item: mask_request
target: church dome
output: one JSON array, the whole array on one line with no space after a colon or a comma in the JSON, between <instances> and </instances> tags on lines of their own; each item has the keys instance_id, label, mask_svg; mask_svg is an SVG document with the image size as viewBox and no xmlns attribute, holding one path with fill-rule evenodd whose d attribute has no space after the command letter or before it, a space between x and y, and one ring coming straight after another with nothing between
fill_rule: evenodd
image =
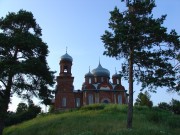
<instances>
[{"instance_id":1,"label":"church dome","mask_svg":"<svg viewBox=\"0 0 180 135\"><path fill-rule=\"evenodd\" d=\"M93 75L89 70L89 72L85 74L85 77L93 77Z\"/></svg>"},{"instance_id":2,"label":"church dome","mask_svg":"<svg viewBox=\"0 0 180 135\"><path fill-rule=\"evenodd\" d=\"M119 74L115 73L112 77L113 78L120 78L121 76L121 74Z\"/></svg>"},{"instance_id":3,"label":"church dome","mask_svg":"<svg viewBox=\"0 0 180 135\"><path fill-rule=\"evenodd\" d=\"M64 60L73 61L73 59L68 53L67 55L67 51L66 54L65 54L61 56L61 60Z\"/></svg>"},{"instance_id":4,"label":"church dome","mask_svg":"<svg viewBox=\"0 0 180 135\"><path fill-rule=\"evenodd\" d=\"M109 70L106 69L102 67L100 63L99 63L98 67L92 70L92 74L95 76L102 76L109 77L110 75L110 74Z\"/></svg>"}]
</instances>

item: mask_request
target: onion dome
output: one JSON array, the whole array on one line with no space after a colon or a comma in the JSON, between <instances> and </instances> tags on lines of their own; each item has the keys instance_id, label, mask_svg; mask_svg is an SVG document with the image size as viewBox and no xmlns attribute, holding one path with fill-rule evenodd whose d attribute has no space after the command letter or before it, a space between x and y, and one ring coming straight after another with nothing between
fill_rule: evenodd
<instances>
[{"instance_id":1,"label":"onion dome","mask_svg":"<svg viewBox=\"0 0 180 135\"><path fill-rule=\"evenodd\" d=\"M65 54L61 56L61 60L73 61L73 59L68 53L67 55L67 51L66 54Z\"/></svg>"},{"instance_id":2,"label":"onion dome","mask_svg":"<svg viewBox=\"0 0 180 135\"><path fill-rule=\"evenodd\" d=\"M93 74L90 72L89 72L85 74L85 77L93 77Z\"/></svg>"},{"instance_id":3,"label":"onion dome","mask_svg":"<svg viewBox=\"0 0 180 135\"><path fill-rule=\"evenodd\" d=\"M93 75L90 71L90 66L89 68L89 72L85 74L85 77L93 77Z\"/></svg>"},{"instance_id":4,"label":"onion dome","mask_svg":"<svg viewBox=\"0 0 180 135\"><path fill-rule=\"evenodd\" d=\"M115 73L112 77L112 78L116 78L119 77L119 74Z\"/></svg>"},{"instance_id":5,"label":"onion dome","mask_svg":"<svg viewBox=\"0 0 180 135\"><path fill-rule=\"evenodd\" d=\"M106 69L102 67L100 63L99 63L98 67L92 70L92 74L95 76L102 76L109 77L110 75L110 74L109 70Z\"/></svg>"},{"instance_id":6,"label":"onion dome","mask_svg":"<svg viewBox=\"0 0 180 135\"><path fill-rule=\"evenodd\" d=\"M85 74L85 77L93 77L93 75L89 70L89 72Z\"/></svg>"},{"instance_id":7,"label":"onion dome","mask_svg":"<svg viewBox=\"0 0 180 135\"><path fill-rule=\"evenodd\" d=\"M119 78L119 79L123 76L120 74L115 73L112 77L113 78Z\"/></svg>"},{"instance_id":8,"label":"onion dome","mask_svg":"<svg viewBox=\"0 0 180 135\"><path fill-rule=\"evenodd\" d=\"M120 74L117 74L116 67L115 70L115 74L111 77L114 78L119 78L120 76Z\"/></svg>"}]
</instances>

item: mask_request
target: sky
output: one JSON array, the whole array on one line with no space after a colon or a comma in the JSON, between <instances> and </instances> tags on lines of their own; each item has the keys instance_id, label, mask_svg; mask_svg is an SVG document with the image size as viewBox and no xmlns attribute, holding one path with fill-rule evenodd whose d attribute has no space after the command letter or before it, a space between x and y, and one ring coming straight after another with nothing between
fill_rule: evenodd
<instances>
[{"instance_id":1,"label":"sky","mask_svg":"<svg viewBox=\"0 0 180 135\"><path fill-rule=\"evenodd\" d=\"M72 76L74 76L74 86L76 90L81 88L84 81L84 76L89 70L89 65L91 70L97 67L100 60L102 66L110 71L110 77L115 73L115 68L120 71L122 61L114 58L110 58L102 54L105 50L101 37L104 33L105 30L108 30L108 24L110 16L109 12L113 10L116 5L120 11L124 11L126 9L125 4L119 0L0 0L0 17L4 17L10 12L17 12L22 9L32 12L36 21L42 29L42 38L44 42L46 42L49 48L49 55L47 59L48 64L51 70L56 72L55 76L58 76L60 69L59 65L60 57L66 53L66 46L68 54L73 57ZM157 7L153 10L154 17L156 18L167 13L167 17L163 25L170 31L171 29L175 29L178 34L180 34L180 0L156 0ZM165 102L169 103L172 98L180 100L180 96L175 93L167 93L165 88L158 88L156 93L150 93L151 99L155 105L161 102ZM15 111L18 102L24 102L15 95L10 102L12 102L9 106L9 110ZM136 99L141 87L134 82L134 100ZM122 79L122 84L128 91L128 82ZM39 100L35 102L39 104Z\"/></svg>"}]
</instances>

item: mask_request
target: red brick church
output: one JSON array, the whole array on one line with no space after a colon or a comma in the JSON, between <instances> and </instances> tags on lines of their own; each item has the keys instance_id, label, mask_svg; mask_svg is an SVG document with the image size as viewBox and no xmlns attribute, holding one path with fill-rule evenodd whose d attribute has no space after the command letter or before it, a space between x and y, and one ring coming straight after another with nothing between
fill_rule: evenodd
<instances>
[{"instance_id":1,"label":"red brick church","mask_svg":"<svg viewBox=\"0 0 180 135\"><path fill-rule=\"evenodd\" d=\"M126 104L127 102L127 94L125 89L122 85L121 82L121 78L120 74L115 73L112 77L112 83L110 80L110 74L109 70L106 69L101 66L100 61L98 67L90 71L86 74L85 75L85 80L83 84L82 85L82 90L74 90L74 88L73 84L74 78L72 75L71 71L73 59L69 54L68 56L67 51L61 58L59 65L60 65L60 72L58 77L57 75L57 84L55 98L55 108L56 110L67 109L79 108L80 107L86 105L98 103L105 103L122 104Z\"/></svg>"}]
</instances>

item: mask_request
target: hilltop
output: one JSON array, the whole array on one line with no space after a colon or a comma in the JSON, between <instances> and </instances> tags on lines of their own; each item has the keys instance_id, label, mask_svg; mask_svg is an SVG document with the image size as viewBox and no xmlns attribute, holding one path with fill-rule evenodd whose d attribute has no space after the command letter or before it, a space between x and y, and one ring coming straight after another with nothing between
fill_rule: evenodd
<instances>
[{"instance_id":1,"label":"hilltop","mask_svg":"<svg viewBox=\"0 0 180 135\"><path fill-rule=\"evenodd\" d=\"M51 114L42 114L38 116L38 117L34 119L20 124L5 128L3 135L62 135L125 135L123 134L130 135L178 135L180 132L180 115L175 115L170 112L158 109L158 108L134 107L133 130L126 130L127 106L125 105L110 105L97 104L95 105L85 106L78 110L73 110Z\"/></svg>"}]
</instances>

